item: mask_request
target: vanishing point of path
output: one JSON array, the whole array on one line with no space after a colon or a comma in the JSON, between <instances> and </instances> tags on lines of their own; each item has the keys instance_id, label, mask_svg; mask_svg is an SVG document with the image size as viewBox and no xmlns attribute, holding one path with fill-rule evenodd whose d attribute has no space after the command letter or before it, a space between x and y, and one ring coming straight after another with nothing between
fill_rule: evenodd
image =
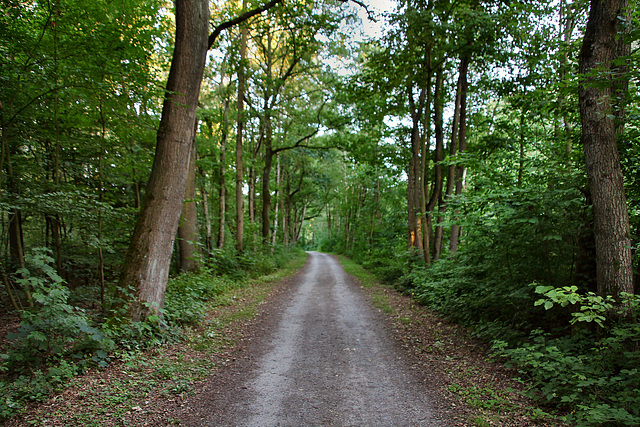
<instances>
[{"instance_id":1,"label":"vanishing point of path","mask_svg":"<svg viewBox=\"0 0 640 427\"><path fill-rule=\"evenodd\" d=\"M412 372L384 323L384 319L366 298L358 284L346 274L334 257L311 251L307 264L290 289L290 294L278 296L284 299L279 308L268 314L270 318L248 349L248 360L231 369L235 369L225 380L212 384L201 413L189 421L187 425L216 426L435 426L444 425L433 410L426 387Z\"/></svg>"}]
</instances>

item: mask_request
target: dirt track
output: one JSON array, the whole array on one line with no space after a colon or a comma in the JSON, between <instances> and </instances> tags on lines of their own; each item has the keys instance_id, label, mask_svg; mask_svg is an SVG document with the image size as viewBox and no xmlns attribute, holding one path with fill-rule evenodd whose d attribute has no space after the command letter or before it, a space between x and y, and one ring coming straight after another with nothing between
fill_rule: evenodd
<instances>
[{"instance_id":1,"label":"dirt track","mask_svg":"<svg viewBox=\"0 0 640 427\"><path fill-rule=\"evenodd\" d=\"M410 369L389 332L384 319L365 297L360 288L342 269L338 262L329 255L312 252L303 273L299 275L277 309L268 314L259 336L254 338L246 359L231 368L225 378L210 385L210 392L200 398L200 410L185 420L187 425L214 426L432 426L445 425L433 411L429 398L430 392Z\"/></svg>"}]
</instances>

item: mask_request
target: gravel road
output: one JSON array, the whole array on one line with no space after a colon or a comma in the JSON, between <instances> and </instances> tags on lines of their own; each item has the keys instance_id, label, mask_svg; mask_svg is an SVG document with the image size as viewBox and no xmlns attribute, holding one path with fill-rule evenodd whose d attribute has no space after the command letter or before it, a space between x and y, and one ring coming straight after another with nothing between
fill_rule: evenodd
<instances>
[{"instance_id":1,"label":"gravel road","mask_svg":"<svg viewBox=\"0 0 640 427\"><path fill-rule=\"evenodd\" d=\"M394 341L382 316L365 297L358 283L347 275L332 256L311 251L306 266L274 309L268 313L247 351L245 360L229 368L232 372L211 387L203 406L205 410L190 420L189 425L212 426L437 426L444 425L432 408L427 387L413 372Z\"/></svg>"}]
</instances>

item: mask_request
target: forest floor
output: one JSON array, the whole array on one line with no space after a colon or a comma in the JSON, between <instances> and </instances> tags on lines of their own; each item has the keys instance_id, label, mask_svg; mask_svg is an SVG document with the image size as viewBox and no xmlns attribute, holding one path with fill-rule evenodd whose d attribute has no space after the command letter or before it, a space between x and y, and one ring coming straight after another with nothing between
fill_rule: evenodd
<instances>
[{"instance_id":1,"label":"forest floor","mask_svg":"<svg viewBox=\"0 0 640 427\"><path fill-rule=\"evenodd\" d=\"M181 342L142 354L124 355L106 369L90 371L76 378L63 390L43 403L32 404L24 412L3 424L7 427L35 425L56 426L147 426L196 425L193 416L206 406L202 398L218 385L228 385L248 357L246 352L264 332L264 327L287 300L302 272L292 273L299 264L280 274L264 278L244 288L231 291L219 298L200 327L190 331ZM472 337L468 330L444 319L414 302L410 296L401 294L391 288L363 278L361 290L384 320L409 369L420 372L434 399L433 405L441 420L437 425L467 426L554 426L563 424L544 412L523 394L524 386L513 378L516 374L488 356L488 347Z\"/></svg>"}]
</instances>

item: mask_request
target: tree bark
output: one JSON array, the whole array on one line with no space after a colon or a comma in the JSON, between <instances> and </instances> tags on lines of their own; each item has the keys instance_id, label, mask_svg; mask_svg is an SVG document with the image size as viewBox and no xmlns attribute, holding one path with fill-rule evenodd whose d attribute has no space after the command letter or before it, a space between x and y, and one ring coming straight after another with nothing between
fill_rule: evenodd
<instances>
[{"instance_id":1,"label":"tree bark","mask_svg":"<svg viewBox=\"0 0 640 427\"><path fill-rule=\"evenodd\" d=\"M458 154L463 154L466 150L466 110L468 86L467 73L468 75L468 67L470 59L468 55L464 55L461 61L459 81L460 81L460 102L459 125L458 148ZM459 223L459 212L456 212L454 223L452 224L449 248L450 253L456 253L460 237L461 229ZM455 187L454 194L456 197L461 195L463 189L465 170L465 165L458 162L455 166Z\"/></svg>"},{"instance_id":2,"label":"tree bark","mask_svg":"<svg viewBox=\"0 0 640 427\"><path fill-rule=\"evenodd\" d=\"M276 198L275 207L273 232L271 242L274 247L277 242L278 226L280 200L282 200L281 181L281 173L280 156L276 154L276 190L275 194Z\"/></svg>"},{"instance_id":3,"label":"tree bark","mask_svg":"<svg viewBox=\"0 0 640 427\"><path fill-rule=\"evenodd\" d=\"M412 120L412 128L410 140L411 152L411 157L409 166L408 177L407 203L408 233L408 247L417 249L422 251L423 247L422 232L420 221L420 216L421 176L420 167L422 163L420 159L422 142L420 128L426 96L426 87L420 88L419 98L417 104L413 97L413 88L408 89L410 109Z\"/></svg>"},{"instance_id":4,"label":"tree bark","mask_svg":"<svg viewBox=\"0 0 640 427\"><path fill-rule=\"evenodd\" d=\"M431 104L433 99L432 92L432 82L433 72L431 64L431 51L428 54L428 71L426 89L427 93L423 123L422 128L421 147L420 186L420 212L422 225L423 253L423 258L425 263L429 264L431 260L430 254L431 238L431 225L428 216L427 208L428 202L427 198L429 194L429 182L427 178L427 170L429 166L429 156L431 136Z\"/></svg>"},{"instance_id":5,"label":"tree bark","mask_svg":"<svg viewBox=\"0 0 640 427\"><path fill-rule=\"evenodd\" d=\"M157 135L156 152L147 190L126 258L119 284L121 288L134 287L137 296L130 304L129 313L132 320L137 321L147 317L163 307L173 244L177 229L186 187L190 157L192 150L195 116L201 81L203 76L208 45L209 9L206 0L176 0L176 30L175 45L159 129Z\"/></svg>"},{"instance_id":6,"label":"tree bark","mask_svg":"<svg viewBox=\"0 0 640 427\"><path fill-rule=\"evenodd\" d=\"M195 181L196 169L196 147L194 138L191 150L191 157L189 163L188 176L184 199L182 206L182 211L180 223L178 230L178 242L179 250L180 270L184 272L195 272L198 268L197 255L198 227L197 221L196 194L196 185Z\"/></svg>"},{"instance_id":7,"label":"tree bark","mask_svg":"<svg viewBox=\"0 0 640 427\"><path fill-rule=\"evenodd\" d=\"M213 248L212 237L212 228L211 217L209 209L209 201L208 192L206 186L206 176L204 172L200 167L196 166L201 179L200 192L202 200L202 209L204 218L205 230L205 242L206 256L210 256ZM196 151L196 160L198 159L197 150Z\"/></svg>"},{"instance_id":8,"label":"tree bark","mask_svg":"<svg viewBox=\"0 0 640 427\"><path fill-rule=\"evenodd\" d=\"M434 244L435 250L434 260L440 259L443 248L444 230L442 223L447 209L448 202L452 195L455 187L456 170L455 165L451 164L448 169L446 189L444 197L439 203L438 210L438 224L436 230L436 235ZM461 60L458 82L457 83L451 138L449 145L449 160L452 161L458 150L458 145L461 97L462 93L461 87L463 72L464 61Z\"/></svg>"},{"instance_id":9,"label":"tree bark","mask_svg":"<svg viewBox=\"0 0 640 427\"><path fill-rule=\"evenodd\" d=\"M579 100L582 128L582 140L584 148L588 180L593 203L594 227L598 293L602 295L618 295L622 292L634 293L629 220L617 142L624 125L624 108L615 101L626 94L628 79L625 68L615 64L618 58L628 53L628 47L625 43L621 26L623 22L629 22L629 8L627 0L592 0L588 21L580 54L579 69L583 79L579 88Z\"/></svg>"},{"instance_id":10,"label":"tree bark","mask_svg":"<svg viewBox=\"0 0 640 427\"><path fill-rule=\"evenodd\" d=\"M243 158L243 141L244 119L244 96L246 80L245 72L246 50L248 31L246 27L242 26L241 30L240 53L240 62L237 73L238 77L237 116L236 153L236 184L235 188L236 208L236 250L241 253L244 248L244 198L243 189L244 181ZM246 1L243 1L243 10L246 5Z\"/></svg>"},{"instance_id":11,"label":"tree bark","mask_svg":"<svg viewBox=\"0 0 640 427\"><path fill-rule=\"evenodd\" d=\"M444 95L443 90L444 76L443 67L441 64L436 71L436 78L434 92L434 129L435 139L434 162L434 180L433 189L427 205L427 222L425 225L425 233L431 234L432 230L433 217L433 213L437 204L441 203L442 199L443 181L442 161L444 160L444 142L443 119ZM434 249L439 236L434 236ZM437 261L435 250L434 257ZM431 251L428 247L424 249ZM427 262L431 262L428 257ZM440 256L438 251L437 256Z\"/></svg>"},{"instance_id":12,"label":"tree bark","mask_svg":"<svg viewBox=\"0 0 640 427\"><path fill-rule=\"evenodd\" d=\"M262 209L261 213L262 225L262 237L265 243L269 243L270 231L270 221L271 199L270 183L271 171L273 163L273 157L274 153L273 148L273 136L271 111L267 110L265 113L265 139L264 143L265 147L264 166L262 177Z\"/></svg>"},{"instance_id":13,"label":"tree bark","mask_svg":"<svg viewBox=\"0 0 640 427\"><path fill-rule=\"evenodd\" d=\"M224 107L222 129L222 137L220 145L220 159L219 182L219 205L218 214L219 221L217 243L217 248L220 249L224 248L226 221L226 202L227 198L226 183L226 150L228 135L228 115L230 103L229 99L227 98L224 103Z\"/></svg>"}]
</instances>

